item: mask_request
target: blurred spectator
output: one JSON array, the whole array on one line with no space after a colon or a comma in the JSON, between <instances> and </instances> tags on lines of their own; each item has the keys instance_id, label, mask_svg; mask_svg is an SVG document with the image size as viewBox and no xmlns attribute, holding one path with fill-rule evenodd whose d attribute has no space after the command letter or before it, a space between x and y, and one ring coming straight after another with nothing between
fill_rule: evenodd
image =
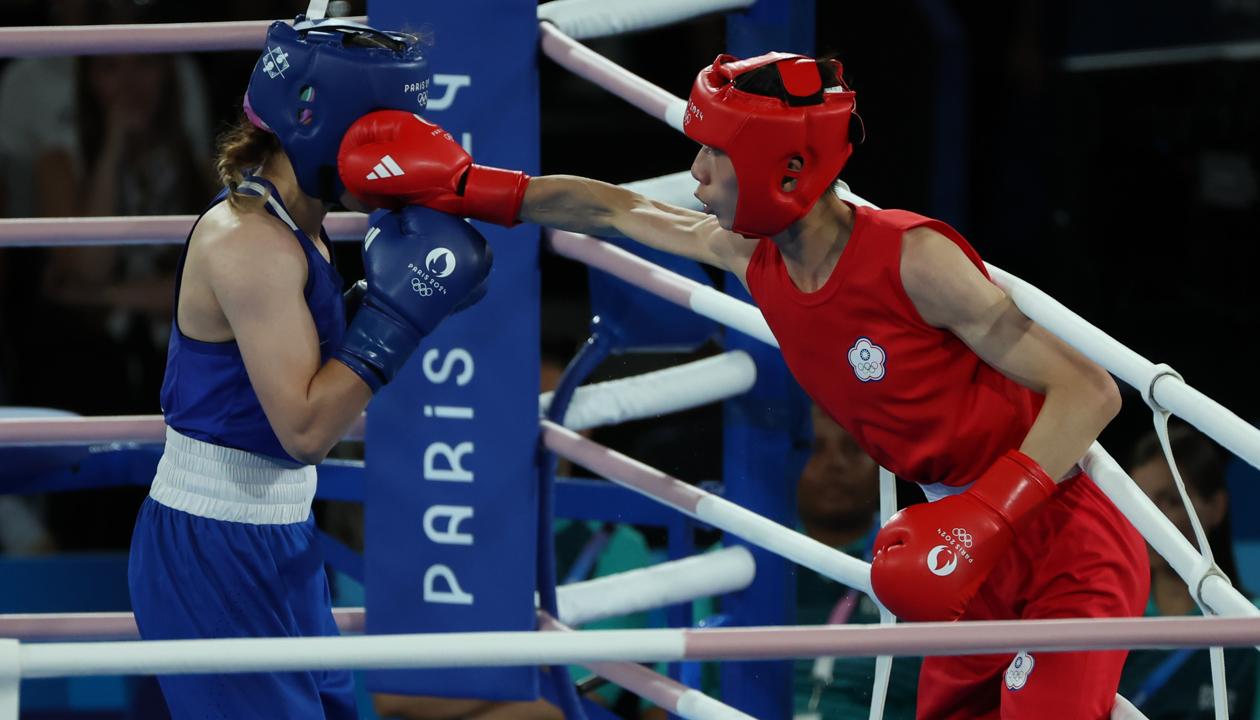
<instances>
[{"instance_id":1,"label":"blurred spectator","mask_svg":"<svg viewBox=\"0 0 1260 720\"><path fill-rule=\"evenodd\" d=\"M63 351L36 358L24 352L19 359L27 363L18 369L22 387L38 389L39 397L22 399L90 414L156 411L171 313L178 246L137 246L58 248L48 252L42 265L22 274L21 281L39 285L17 294L28 300L36 294L52 305L25 315L25 327L14 328L31 346ZM195 149L185 129L176 60L173 56L90 56L77 59L73 143L45 146L36 159L37 206L44 215L121 215L195 213L210 197L214 188L203 154Z\"/></svg>"},{"instance_id":2,"label":"blurred spectator","mask_svg":"<svg viewBox=\"0 0 1260 720\"><path fill-rule=\"evenodd\" d=\"M0 495L0 555L28 555L45 554L55 550L55 544L43 522L41 511L37 504L26 498L15 496Z\"/></svg>"},{"instance_id":3,"label":"blurred spectator","mask_svg":"<svg viewBox=\"0 0 1260 720\"><path fill-rule=\"evenodd\" d=\"M1208 650L1178 650L1134 650L1129 655L1120 684L1120 694L1129 699L1152 720L1182 720L1215 717ZM1237 581L1236 563L1231 540L1229 499L1225 481L1223 453L1215 443L1189 426L1178 423L1170 427L1170 444L1189 496L1215 556L1216 563L1227 576ZM1137 442L1129 465L1132 478L1187 539L1195 543L1190 521L1156 435L1152 431ZM1146 612L1147 617L1193 615L1201 613L1187 586L1167 562L1151 548L1151 593ZM1230 718L1260 718L1255 696L1258 664L1254 648L1238 648L1225 650Z\"/></svg>"},{"instance_id":4,"label":"blurred spectator","mask_svg":"<svg viewBox=\"0 0 1260 720\"><path fill-rule=\"evenodd\" d=\"M18 59L6 65L0 77L0 192L0 213L13 217L194 212L208 200L207 173L197 170L196 199L175 204L168 199L172 189L183 193L191 185L175 177L197 167L210 147L210 125L204 80L190 56L147 56L142 60L153 69L139 68L120 58L62 56ZM37 297L47 291L66 305L97 307L91 324L108 326L114 336L126 333L130 308L161 303L169 313L170 285L149 286L144 282L153 258L147 247L127 251L124 271L114 249L54 252L5 251L0 266L4 273L6 336L27 348L33 317L44 314ZM50 0L46 6L46 21L50 26L152 21L158 19L158 4L93 0ZM30 394L13 400L42 405L56 404L88 412L123 412L131 408L74 405L73 392L59 393L60 383L45 384L39 361L17 351L4 368L16 393ZM155 75L164 79L155 99L163 104L141 143L132 143L147 150L121 162L101 163L103 151L116 148L106 141L121 123L114 121L120 115L140 116L145 86ZM171 136L178 135L194 161L183 156L168 162L165 175L153 171ZM87 268L97 275L116 273L131 281L123 286L96 287L76 276ZM157 318L151 331L162 337L167 331L167 320ZM116 369L112 377L135 375L137 362L128 370ZM100 360L120 366L126 361L93 353ZM145 408L156 409L156 397L144 398ZM123 313L110 313L106 305L122 305ZM20 361L26 361L34 376L24 373ZM135 103L135 110L123 110L128 103ZM122 393L105 393L115 400ZM46 325L61 318L46 318ZM42 287L45 274L51 282Z\"/></svg>"},{"instance_id":5,"label":"blurred spectator","mask_svg":"<svg viewBox=\"0 0 1260 720\"><path fill-rule=\"evenodd\" d=\"M7 336L14 342L13 402L67 409L89 415L156 412L164 363L179 247L142 245L60 249L15 254L6 303ZM157 56L88 56L72 60L71 102L61 106L71 123L55 119L46 135L32 139L32 179L37 214L60 216L195 213L208 201L214 190L205 154L189 134L179 72L177 57ZM126 548L131 531L116 519L133 516L145 493L141 486L55 494L46 498L47 524L58 546L66 550ZM29 129L39 125L38 115L20 115ZM207 126L203 104L197 112L201 129Z\"/></svg>"},{"instance_id":6,"label":"blurred spectator","mask_svg":"<svg viewBox=\"0 0 1260 720\"><path fill-rule=\"evenodd\" d=\"M171 168L194 168L210 137L203 82L190 57L146 57L149 69L111 57L22 58L6 64L0 83L0 213L13 216L191 212L207 200L209 188L203 180L196 183L197 200L175 205L164 200L169 187L190 187L174 176L154 174L151 167L174 134L188 151L166 163ZM4 251L0 263L4 292L3 335L8 341L2 363L12 402L66 408L97 414L157 409L157 380L143 381L146 374L160 379L171 294L171 250L109 248L100 250ZM16 553L81 549L126 548L130 529L117 518L133 516L144 490L124 488L51 495L46 498L8 498L3 501L4 550ZM141 5L79 0L53 0L46 6L48 23L56 25L144 20ZM135 119L147 112L140 142L131 142L125 162L114 140L124 119ZM150 165L131 173L130 163ZM162 203L147 203L148 198L164 198Z\"/></svg>"},{"instance_id":7,"label":"blurred spectator","mask_svg":"<svg viewBox=\"0 0 1260 720\"><path fill-rule=\"evenodd\" d=\"M0 157L3 161L4 202L0 209L8 217L61 214L56 202L41 211L37 190L45 153L63 152L74 164L78 173L84 163L79 138L78 119L81 115L78 75L84 58L60 56L16 59L8 64L0 76ZM181 55L161 62L173 62L176 80L167 90L176 94L163 96L183 108L177 117L167 116L170 127L181 130L197 156L208 154L210 147L210 124L205 82L192 57ZM52 0L49 5L49 25L69 25L120 22L140 22L148 19L135 3L111 3L81 0ZM78 193L66 192L68 185L56 189L72 198ZM204 203L209 198L199 198L197 203Z\"/></svg>"},{"instance_id":8,"label":"blurred spectator","mask_svg":"<svg viewBox=\"0 0 1260 720\"><path fill-rule=\"evenodd\" d=\"M196 212L214 191L208 167L184 132L173 56L89 56L78 59L77 136L78 159L65 148L43 152L36 173L40 205L47 215L152 215ZM89 336L101 336L116 354L127 357L124 377L130 394L144 396L146 404L154 407L164 361L179 250L177 246L112 246L51 250L42 277L42 289L47 299L68 309L92 327L84 329Z\"/></svg>"},{"instance_id":9,"label":"blurred spectator","mask_svg":"<svg viewBox=\"0 0 1260 720\"><path fill-rule=\"evenodd\" d=\"M859 448L854 438L816 405L813 409L814 449L797 485L798 514L805 533L814 539L859 558L868 558L878 525L879 465ZM804 719L866 717L870 705L874 672L874 658L799 659L796 663L794 687L795 717ZM879 623L879 611L869 598L805 568L797 568L797 625ZM884 717L890 720L914 717L919 661L915 658L895 658L893 666Z\"/></svg>"},{"instance_id":10,"label":"blurred spectator","mask_svg":"<svg viewBox=\"0 0 1260 720\"><path fill-rule=\"evenodd\" d=\"M11 216L117 215L197 212L214 192L206 160L210 137L205 85L195 62L187 56L21 58L6 65L0 80L0 149L5 187L3 212ZM68 408L88 414L155 411L169 318L175 250L138 246L130 248L66 249L54 252L8 250L5 265L5 334L19 348L49 347L66 350L64 364L16 350L6 364L15 402ZM46 20L52 25L145 22L158 19L158 3L50 0ZM75 347L62 347L70 337Z\"/></svg>"}]
</instances>

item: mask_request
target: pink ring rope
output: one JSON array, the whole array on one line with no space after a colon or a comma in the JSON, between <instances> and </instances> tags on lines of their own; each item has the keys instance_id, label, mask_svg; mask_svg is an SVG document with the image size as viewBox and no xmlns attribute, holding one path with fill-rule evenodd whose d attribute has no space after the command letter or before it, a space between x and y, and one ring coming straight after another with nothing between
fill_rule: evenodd
<instances>
[{"instance_id":1,"label":"pink ring rope","mask_svg":"<svg viewBox=\"0 0 1260 720\"><path fill-rule=\"evenodd\" d=\"M0 615L0 637L18 639L24 641L84 640L138 640L140 635L132 612L110 612L106 613L61 613ZM363 633L365 625L364 608L333 608L333 616L341 632L351 634Z\"/></svg>"},{"instance_id":2,"label":"pink ring rope","mask_svg":"<svg viewBox=\"0 0 1260 720\"><path fill-rule=\"evenodd\" d=\"M90 445L114 443L160 443L165 441L165 424L162 415L30 418L0 418L0 447L48 445ZM363 441L365 416L360 415L342 439L352 441Z\"/></svg>"},{"instance_id":3,"label":"pink ring rope","mask_svg":"<svg viewBox=\"0 0 1260 720\"><path fill-rule=\"evenodd\" d=\"M271 20L201 23L165 23L80 26L0 28L0 57L31 57L77 55L256 50L262 46ZM366 17L345 18L363 22Z\"/></svg>"},{"instance_id":4,"label":"pink ring rope","mask_svg":"<svg viewBox=\"0 0 1260 720\"><path fill-rule=\"evenodd\" d=\"M169 216L129 217L53 218L30 218L0 219L0 247L25 247L154 244L183 244L196 219L195 215L174 215ZM334 212L326 217L324 227L330 238L336 241L357 241L362 239L367 229L367 216L361 213L347 212Z\"/></svg>"}]
</instances>

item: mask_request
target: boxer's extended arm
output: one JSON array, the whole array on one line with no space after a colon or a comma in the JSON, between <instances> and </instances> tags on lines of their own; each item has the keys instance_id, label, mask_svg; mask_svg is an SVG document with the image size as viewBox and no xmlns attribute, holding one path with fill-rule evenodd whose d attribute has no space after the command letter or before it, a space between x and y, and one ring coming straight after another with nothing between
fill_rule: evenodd
<instances>
[{"instance_id":1,"label":"boxer's extended arm","mask_svg":"<svg viewBox=\"0 0 1260 720\"><path fill-rule=\"evenodd\" d=\"M553 175L531 178L525 192L519 215L521 220L559 229L601 236L625 237L663 251L693 259L734 273L742 280L758 241L721 228L714 216L649 199L625 188L578 176Z\"/></svg>"},{"instance_id":2,"label":"boxer's extended arm","mask_svg":"<svg viewBox=\"0 0 1260 720\"><path fill-rule=\"evenodd\" d=\"M285 450L298 461L311 464L320 462L362 412L373 394L354 372L338 361L321 362L318 335L303 293L307 277L306 258L288 228L266 215L249 213L241 215L239 224L222 232L212 231L196 238L206 252L199 253L209 284L238 345L252 385L271 426Z\"/></svg>"},{"instance_id":3,"label":"boxer's extended arm","mask_svg":"<svg viewBox=\"0 0 1260 720\"><path fill-rule=\"evenodd\" d=\"M1120 395L1109 373L1026 317L1003 291L987 279L956 244L939 233L924 227L905 233L900 266L903 284L917 311L928 324L951 330L987 363L1011 379L1045 396L1043 407L1019 449L1040 464L1052 478L1062 479L1120 410Z\"/></svg>"},{"instance_id":4,"label":"boxer's extended arm","mask_svg":"<svg viewBox=\"0 0 1260 720\"><path fill-rule=\"evenodd\" d=\"M592 179L561 175L531 178L522 173L479 165L442 128L415 115L397 111L376 111L357 120L343 137L338 156L338 171L350 194L370 207L398 208L408 204L422 205L461 217L469 217L508 226L523 221L571 231L604 236L622 236L671 253L694 259L734 273L743 281L746 268L758 241L722 229L712 216L647 199L637 193ZM385 176L376 169L387 158L399 169Z\"/></svg>"}]
</instances>

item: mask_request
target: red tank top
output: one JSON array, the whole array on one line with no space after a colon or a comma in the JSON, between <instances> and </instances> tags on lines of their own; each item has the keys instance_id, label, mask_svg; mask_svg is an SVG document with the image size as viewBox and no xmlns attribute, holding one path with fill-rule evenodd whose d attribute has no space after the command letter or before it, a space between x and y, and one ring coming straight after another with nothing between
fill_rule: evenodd
<instances>
[{"instance_id":1,"label":"red tank top","mask_svg":"<svg viewBox=\"0 0 1260 720\"><path fill-rule=\"evenodd\" d=\"M825 286L813 294L800 291L788 274L777 246L769 239L762 239L749 262L746 279L751 293L779 343L787 365L804 390L879 463L906 480L922 484L962 485L969 483L1003 453L1021 444L1042 404L1044 397L1010 380L984 362L953 333L927 325L915 309L902 284L900 270L902 235L909 229L925 225L953 240L988 277L981 259L960 234L942 222L904 211L858 207L851 237Z\"/></svg>"}]
</instances>

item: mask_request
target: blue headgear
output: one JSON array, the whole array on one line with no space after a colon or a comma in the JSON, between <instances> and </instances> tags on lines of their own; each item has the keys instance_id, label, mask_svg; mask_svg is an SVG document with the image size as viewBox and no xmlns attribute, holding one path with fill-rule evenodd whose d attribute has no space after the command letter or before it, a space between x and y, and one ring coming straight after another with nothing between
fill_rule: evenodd
<instances>
[{"instance_id":1,"label":"blue headgear","mask_svg":"<svg viewBox=\"0 0 1260 720\"><path fill-rule=\"evenodd\" d=\"M429 73L417 36L382 31L348 20L309 21L299 15L293 26L277 21L269 27L265 50L254 68L243 104L251 123L276 135L292 164L300 187L306 194L336 203L345 191L337 172L337 154L343 136L355 120L379 108L421 113L427 104ZM380 39L387 47L355 42L362 35Z\"/></svg>"}]
</instances>

